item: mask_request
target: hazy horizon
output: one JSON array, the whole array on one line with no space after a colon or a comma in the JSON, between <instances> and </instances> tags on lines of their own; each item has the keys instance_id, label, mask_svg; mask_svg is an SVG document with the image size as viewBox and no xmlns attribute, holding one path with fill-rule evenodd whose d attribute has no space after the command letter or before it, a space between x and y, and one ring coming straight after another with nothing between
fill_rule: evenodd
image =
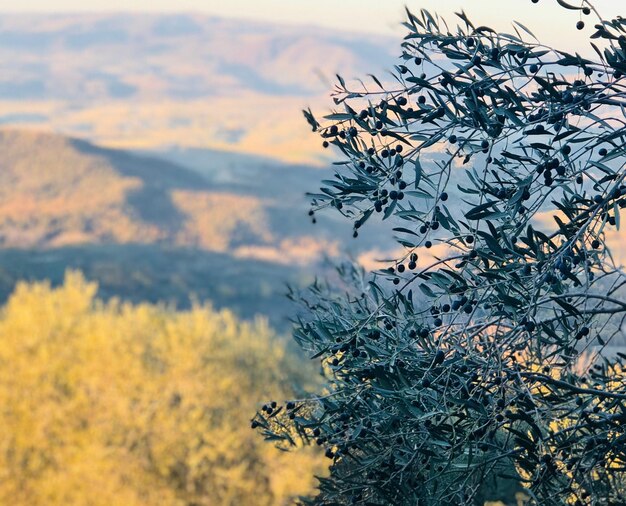
<instances>
[{"instance_id":1,"label":"hazy horizon","mask_svg":"<svg viewBox=\"0 0 626 506\"><path fill-rule=\"evenodd\" d=\"M405 6L412 10L426 9L441 16L453 25L459 19L453 14L462 10L478 24L490 26L499 31L511 29L513 20L528 26L540 40L549 45L570 45L570 50L585 51L588 47L587 37L580 37L574 26L581 14L564 10L558 6L556 1L544 0L536 5L527 0L522 6L519 1L477 0L422 0L418 1L390 0L384 3L373 0L345 0L339 4L330 0L321 0L311 3L304 0L296 0L286 3L279 0L234 0L227 3L215 1L189 0L137 0L130 4L125 0L56 0L52 8L49 0L25 0L17 4L0 4L0 14L109 13L193 13L206 14L233 19L242 19L283 24L317 26L355 32L403 36L403 29L401 24L405 17ZM596 6L605 19L619 14L620 0L603 0ZM590 28L594 20L594 15L585 18Z\"/></svg>"}]
</instances>

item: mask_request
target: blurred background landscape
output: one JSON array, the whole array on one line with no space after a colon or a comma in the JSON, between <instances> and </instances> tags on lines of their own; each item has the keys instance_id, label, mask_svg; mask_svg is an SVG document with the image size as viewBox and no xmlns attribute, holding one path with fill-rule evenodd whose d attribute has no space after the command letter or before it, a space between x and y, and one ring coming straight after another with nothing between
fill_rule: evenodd
<instances>
[{"instance_id":1,"label":"blurred background landscape","mask_svg":"<svg viewBox=\"0 0 626 506\"><path fill-rule=\"evenodd\" d=\"M363 2L351 21L327 11L325 27L304 11L302 23L291 23L273 0L258 17L261 1L249 12L203 3L203 12L185 13L178 2L161 2L162 12L107 12L103 1L90 13L90 2L68 3L61 13L53 0L25 2L24 12L0 5L0 303L0 372L0 503L19 505L285 505L291 496L309 492L325 465L314 449L287 455L271 448L249 430L249 420L264 398L292 398L316 382L317 371L293 348L287 336L294 311L285 296L287 283L302 287L328 271L326 260L350 257L369 267L394 252L379 250L389 236L388 228L374 222L353 241L351 223L330 212L310 219L306 194L332 176L332 153L325 151L300 114L306 106L323 115L333 105L329 95L338 72L350 78L373 73L384 78L400 53L402 2ZM494 12L494 2L471 1L471 8L507 23L516 16L512 9ZM546 14L538 24L553 37L558 35L558 22ZM443 2L444 14L450 14L461 2ZM333 4L322 2L310 11L316 14Z\"/></svg>"},{"instance_id":2,"label":"blurred background landscape","mask_svg":"<svg viewBox=\"0 0 626 506\"><path fill-rule=\"evenodd\" d=\"M189 14L88 14L22 15L0 16L0 201L0 293L5 299L18 279L50 279L57 284L68 267L81 269L90 279L98 280L102 297L119 296L131 300L170 301L185 307L193 296L236 311L242 317L265 314L278 324L287 316L284 306L285 281L303 283L323 258L348 252L344 245L351 226L329 215L315 228L308 216L305 192L317 190L320 180L328 176L330 163L299 111L306 105L322 104L339 69L355 76L391 64L397 41L381 36L367 36ZM354 256L376 247L372 232L350 247Z\"/></svg>"},{"instance_id":3,"label":"blurred background landscape","mask_svg":"<svg viewBox=\"0 0 626 506\"><path fill-rule=\"evenodd\" d=\"M357 75L391 66L398 42L393 37L199 14L166 13L71 13L0 13L0 303L0 362L0 432L0 503L18 505L271 505L288 503L294 495L309 493L325 467L316 448L285 455L250 431L250 419L264 400L293 398L315 384L317 372L287 338L293 310L285 296L288 284L302 287L324 272L327 258L350 256L372 262L383 231L375 226L354 242L350 224L328 214L311 223L305 192L318 190L321 179L331 176L330 160L302 117L302 107L326 107L335 72Z\"/></svg>"}]
</instances>

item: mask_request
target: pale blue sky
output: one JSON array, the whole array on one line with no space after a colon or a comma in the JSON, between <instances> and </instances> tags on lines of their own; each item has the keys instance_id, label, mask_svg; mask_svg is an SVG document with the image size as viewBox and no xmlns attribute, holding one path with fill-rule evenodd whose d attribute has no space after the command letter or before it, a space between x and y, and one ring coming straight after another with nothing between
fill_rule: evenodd
<instances>
[{"instance_id":1,"label":"pale blue sky","mask_svg":"<svg viewBox=\"0 0 626 506\"><path fill-rule=\"evenodd\" d=\"M573 49L580 49L582 39L574 26L580 14L557 7L556 0L540 0L538 4L532 4L530 0L0 0L0 12L47 12L154 11L161 12L196 11L231 17L242 17L286 23L303 23L357 31L402 34L399 24L403 17L404 4L415 10L423 7L448 17L462 6L471 18L499 30L510 30L510 20L515 19L532 28L540 39L550 44L568 44ZM594 4L605 17L621 14L626 15L626 2L622 0L595 0ZM590 27L594 23L590 16L586 19Z\"/></svg>"}]
</instances>

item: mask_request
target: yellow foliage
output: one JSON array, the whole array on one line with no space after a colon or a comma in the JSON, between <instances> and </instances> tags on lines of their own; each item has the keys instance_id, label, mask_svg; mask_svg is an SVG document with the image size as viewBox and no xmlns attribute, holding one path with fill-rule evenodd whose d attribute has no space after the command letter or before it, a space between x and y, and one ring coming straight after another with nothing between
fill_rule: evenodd
<instances>
[{"instance_id":1,"label":"yellow foliage","mask_svg":"<svg viewBox=\"0 0 626 506\"><path fill-rule=\"evenodd\" d=\"M309 449L287 454L274 449L249 429L249 421L258 401L278 392L288 399L292 383L304 382L303 372L297 372L284 345L263 322L241 323L228 311L215 312L208 307L195 307L188 311L177 311L159 306L104 303L95 298L97 287L76 273L68 273L64 286L53 290L47 283L19 284L0 316L0 503L15 505L201 505L284 504L290 495L306 493L314 485L312 476L322 470L320 456Z\"/></svg>"}]
</instances>

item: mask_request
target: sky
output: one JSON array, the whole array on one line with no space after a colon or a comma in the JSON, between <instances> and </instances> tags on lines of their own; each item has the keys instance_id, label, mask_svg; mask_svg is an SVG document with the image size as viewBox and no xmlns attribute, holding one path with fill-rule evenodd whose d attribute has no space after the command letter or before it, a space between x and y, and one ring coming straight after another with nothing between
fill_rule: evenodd
<instances>
[{"instance_id":1,"label":"sky","mask_svg":"<svg viewBox=\"0 0 626 506\"><path fill-rule=\"evenodd\" d=\"M556 0L541 0L535 5L529 0L18 0L0 0L0 12L108 12L112 11L165 12L195 11L221 16L250 18L262 21L271 21L290 24L301 23L353 31L402 35L401 23L405 5L414 10L424 7L433 13L437 12L447 18L452 18L454 12L463 8L469 16L480 24L489 26L498 30L510 30L511 20L515 19L532 29L539 39L551 45L568 44L577 50L582 49L582 39L574 27L580 14L557 7ZM604 17L626 14L623 0L595 0L594 5ZM591 30L593 21L589 15L587 29ZM567 0L574 4L582 0Z\"/></svg>"}]
</instances>

